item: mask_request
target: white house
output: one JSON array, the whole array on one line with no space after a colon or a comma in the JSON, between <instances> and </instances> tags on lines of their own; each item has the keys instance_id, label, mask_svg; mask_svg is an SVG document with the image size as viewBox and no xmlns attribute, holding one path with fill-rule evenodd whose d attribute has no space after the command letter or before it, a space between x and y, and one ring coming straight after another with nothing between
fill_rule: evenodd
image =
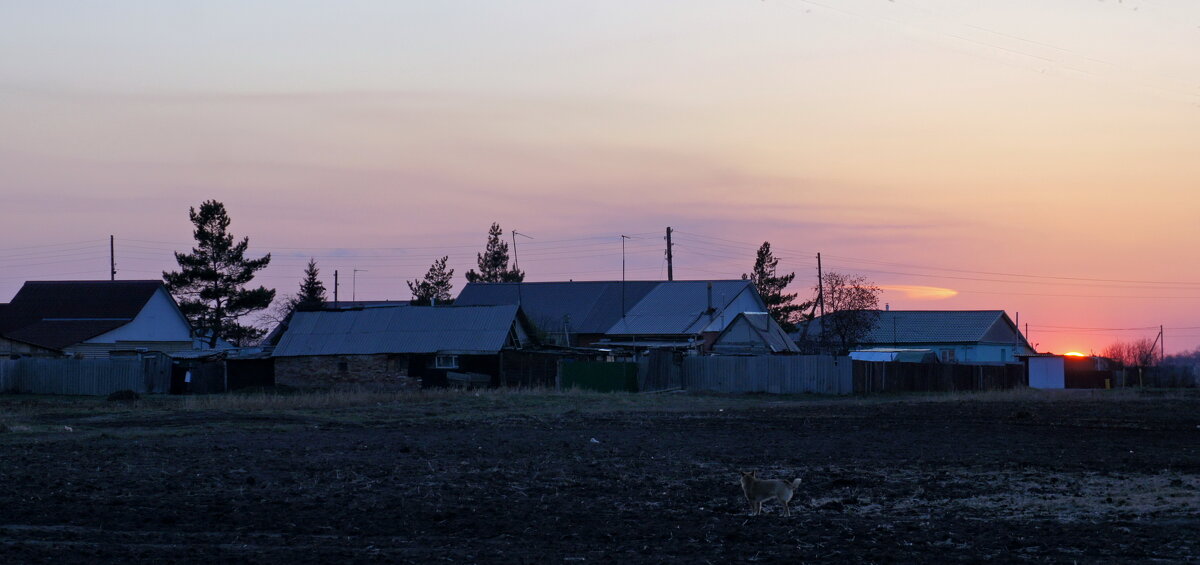
<instances>
[{"instance_id":1,"label":"white house","mask_svg":"<svg viewBox=\"0 0 1200 565\"><path fill-rule=\"evenodd\" d=\"M36 346L40 352L51 351L66 355L86 357L106 357L113 351L142 349L167 353L193 349L192 328L160 280L136 281L27 281L10 302L0 309L0 336L14 342Z\"/></svg>"},{"instance_id":2,"label":"white house","mask_svg":"<svg viewBox=\"0 0 1200 565\"><path fill-rule=\"evenodd\" d=\"M1019 357L1037 353L1003 310L956 311L879 310L874 326L858 344L856 349L898 348L931 350L944 363L1019 363ZM821 318L817 317L806 331L809 340L820 335Z\"/></svg>"}]
</instances>

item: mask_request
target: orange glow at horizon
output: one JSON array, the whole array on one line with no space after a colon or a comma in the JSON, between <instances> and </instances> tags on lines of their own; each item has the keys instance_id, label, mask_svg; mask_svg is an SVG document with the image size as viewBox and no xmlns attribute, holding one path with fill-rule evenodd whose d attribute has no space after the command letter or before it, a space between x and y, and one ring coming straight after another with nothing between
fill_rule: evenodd
<instances>
[{"instance_id":1,"label":"orange glow at horizon","mask_svg":"<svg viewBox=\"0 0 1200 565\"><path fill-rule=\"evenodd\" d=\"M1072 351L1064 353L1065 356L1080 357L1084 357L1088 356L1083 353Z\"/></svg>"}]
</instances>

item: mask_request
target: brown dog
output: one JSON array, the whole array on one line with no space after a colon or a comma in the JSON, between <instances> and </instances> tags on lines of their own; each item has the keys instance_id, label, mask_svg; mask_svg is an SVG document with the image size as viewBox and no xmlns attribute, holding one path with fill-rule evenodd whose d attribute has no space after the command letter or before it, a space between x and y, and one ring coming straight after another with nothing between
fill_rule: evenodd
<instances>
[{"instance_id":1,"label":"brown dog","mask_svg":"<svg viewBox=\"0 0 1200 565\"><path fill-rule=\"evenodd\" d=\"M741 484L746 497L750 505L752 515L757 515L761 513L761 507L763 502L775 499L782 503L785 516L790 516L789 503L793 496L795 490L802 481L798 478L789 483L779 480L767 480L757 479L755 471L741 473Z\"/></svg>"}]
</instances>

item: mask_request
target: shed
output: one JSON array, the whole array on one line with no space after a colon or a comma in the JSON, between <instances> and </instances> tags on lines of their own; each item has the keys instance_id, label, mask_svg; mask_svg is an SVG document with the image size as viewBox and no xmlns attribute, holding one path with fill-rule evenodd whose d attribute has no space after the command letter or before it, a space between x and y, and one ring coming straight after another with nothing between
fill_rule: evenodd
<instances>
[{"instance_id":1,"label":"shed","mask_svg":"<svg viewBox=\"0 0 1200 565\"><path fill-rule=\"evenodd\" d=\"M444 384L447 371L489 374L494 385L504 384L501 357L502 351L526 348L531 342L520 309L514 305L498 306L406 306L337 311L296 312L272 354L276 361L276 383L297 386L322 386L345 383L408 386L412 378L421 378L427 384Z\"/></svg>"}]
</instances>

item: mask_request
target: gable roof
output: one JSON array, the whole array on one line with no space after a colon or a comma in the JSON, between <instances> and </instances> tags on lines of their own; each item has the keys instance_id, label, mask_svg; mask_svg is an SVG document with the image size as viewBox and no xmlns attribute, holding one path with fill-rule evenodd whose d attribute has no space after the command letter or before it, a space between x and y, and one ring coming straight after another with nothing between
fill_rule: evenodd
<instances>
[{"instance_id":1,"label":"gable roof","mask_svg":"<svg viewBox=\"0 0 1200 565\"><path fill-rule=\"evenodd\" d=\"M506 346L511 331L521 326L517 322L519 310L515 305L464 307L426 307L404 306L385 308L369 308L360 310L296 312L272 354L276 357L339 355L430 353L494 354Z\"/></svg>"},{"instance_id":2,"label":"gable roof","mask_svg":"<svg viewBox=\"0 0 1200 565\"><path fill-rule=\"evenodd\" d=\"M975 343L983 342L1012 343L1018 340L1025 345L1032 348L1003 310L906 310L879 311L877 322L870 332L861 342L867 344ZM819 335L821 318L816 318L808 331L809 337Z\"/></svg>"},{"instance_id":3,"label":"gable roof","mask_svg":"<svg viewBox=\"0 0 1200 565\"><path fill-rule=\"evenodd\" d=\"M6 307L0 310L0 335L25 342L53 349L61 349L113 330L131 322L164 284L156 279L135 281L27 281Z\"/></svg>"},{"instance_id":4,"label":"gable roof","mask_svg":"<svg viewBox=\"0 0 1200 565\"><path fill-rule=\"evenodd\" d=\"M760 343L768 350L775 353L788 352L800 352L799 348L773 318L767 312L742 312L721 332L714 342L713 347L714 351L720 353L728 351L733 352L758 349ZM743 342L737 342L733 332L744 331L756 337L759 343Z\"/></svg>"},{"instance_id":5,"label":"gable roof","mask_svg":"<svg viewBox=\"0 0 1200 565\"><path fill-rule=\"evenodd\" d=\"M685 335L701 333L731 304L745 291L754 289L750 280L719 280L715 281L662 281L641 300L631 307L623 318L619 318L606 333L614 335ZM760 298L754 310L766 309ZM709 285L711 285L711 305L709 299Z\"/></svg>"},{"instance_id":6,"label":"gable roof","mask_svg":"<svg viewBox=\"0 0 1200 565\"><path fill-rule=\"evenodd\" d=\"M685 335L702 333L712 322L706 314L708 309L708 285L712 284L712 306L717 316L749 289L753 296L754 311L765 309L750 280L693 281L591 281L512 283L468 283L455 301L456 306L488 304L517 304L519 295L521 307L530 321L547 331L560 331L565 317L569 320L569 330L575 333L617 335Z\"/></svg>"},{"instance_id":7,"label":"gable roof","mask_svg":"<svg viewBox=\"0 0 1200 565\"><path fill-rule=\"evenodd\" d=\"M603 335L621 318L623 295L626 312L662 282L660 281L588 281L568 282L496 283L467 283L453 304L459 306L517 304L519 298L522 309L529 320L546 331L561 330L564 318L568 319L570 332Z\"/></svg>"}]
</instances>

